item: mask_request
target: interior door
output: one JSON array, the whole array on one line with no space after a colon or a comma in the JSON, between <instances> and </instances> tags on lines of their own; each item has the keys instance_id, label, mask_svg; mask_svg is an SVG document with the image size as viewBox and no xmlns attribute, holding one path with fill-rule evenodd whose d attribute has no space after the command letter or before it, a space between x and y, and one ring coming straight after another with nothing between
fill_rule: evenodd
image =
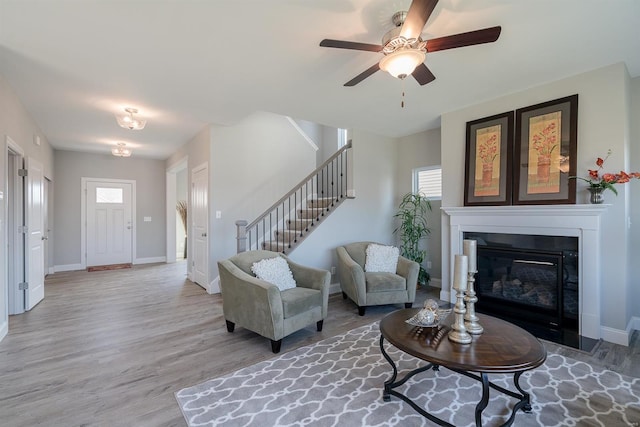
<instances>
[{"instance_id":1,"label":"interior door","mask_svg":"<svg viewBox=\"0 0 640 427\"><path fill-rule=\"evenodd\" d=\"M86 196L86 256L87 266L96 266L132 263L132 184L128 183L93 181L87 181Z\"/></svg>"},{"instance_id":2,"label":"interior door","mask_svg":"<svg viewBox=\"0 0 640 427\"><path fill-rule=\"evenodd\" d=\"M28 285L25 296L25 310L30 310L44 298L44 240L45 236L44 229L44 184L44 173L42 164L32 158L27 158L26 165L27 172L26 189L27 193L25 215L25 223L27 227L25 235L26 242L25 261L25 281Z\"/></svg>"},{"instance_id":3,"label":"interior door","mask_svg":"<svg viewBox=\"0 0 640 427\"><path fill-rule=\"evenodd\" d=\"M192 265L193 269L193 281L206 289L208 284L208 179L208 168L206 164L193 169L192 174L191 218L192 222L191 230L192 234L191 238L193 251Z\"/></svg>"}]
</instances>

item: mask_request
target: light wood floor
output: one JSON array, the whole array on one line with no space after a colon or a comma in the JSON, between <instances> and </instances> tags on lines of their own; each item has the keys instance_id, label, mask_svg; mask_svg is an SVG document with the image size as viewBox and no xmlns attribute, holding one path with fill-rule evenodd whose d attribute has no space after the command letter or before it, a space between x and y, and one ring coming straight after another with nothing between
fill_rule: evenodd
<instances>
[{"instance_id":1,"label":"light wood floor","mask_svg":"<svg viewBox=\"0 0 640 427\"><path fill-rule=\"evenodd\" d=\"M181 389L272 357L270 341L240 327L232 335L226 331L220 296L207 294L203 289L187 280L185 263L163 265L146 265L118 271L57 273L46 280L46 299L30 312L10 318L8 335L0 344L0 426L80 426L89 425L112 426L185 426L173 393ZM358 316L354 305L335 293L329 300L329 316L319 334L314 325L283 339L282 353L375 321L400 306L370 307L364 317ZM569 356L631 375L640 376L640 338L636 330L630 348L603 343L591 355L551 344L545 345ZM418 291L417 303L438 295L437 288L423 288Z\"/></svg>"}]
</instances>

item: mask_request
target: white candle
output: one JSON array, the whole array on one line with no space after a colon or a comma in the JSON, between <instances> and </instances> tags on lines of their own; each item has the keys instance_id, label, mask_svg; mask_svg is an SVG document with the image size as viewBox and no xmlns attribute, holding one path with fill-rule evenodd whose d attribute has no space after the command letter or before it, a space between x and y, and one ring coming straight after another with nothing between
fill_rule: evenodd
<instances>
[{"instance_id":1,"label":"white candle","mask_svg":"<svg viewBox=\"0 0 640 427\"><path fill-rule=\"evenodd\" d=\"M457 290L463 290L467 288L468 259L467 255L460 255L455 255L454 269L454 273L453 288Z\"/></svg>"},{"instance_id":2,"label":"white candle","mask_svg":"<svg viewBox=\"0 0 640 427\"><path fill-rule=\"evenodd\" d=\"M463 240L463 253L469 258L468 263L468 269L471 273L477 272L477 253L476 248L477 250L477 244L476 240Z\"/></svg>"}]
</instances>

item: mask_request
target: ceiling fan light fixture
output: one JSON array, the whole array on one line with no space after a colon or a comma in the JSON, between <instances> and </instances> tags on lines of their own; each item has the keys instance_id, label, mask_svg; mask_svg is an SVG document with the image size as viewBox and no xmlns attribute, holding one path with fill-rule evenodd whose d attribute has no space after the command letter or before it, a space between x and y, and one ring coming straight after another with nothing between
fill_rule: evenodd
<instances>
[{"instance_id":1,"label":"ceiling fan light fixture","mask_svg":"<svg viewBox=\"0 0 640 427\"><path fill-rule=\"evenodd\" d=\"M379 64L379 68L397 78L403 79L412 73L418 65L424 62L427 53L424 50L412 48L405 49L400 49L390 53L383 57Z\"/></svg>"},{"instance_id":2,"label":"ceiling fan light fixture","mask_svg":"<svg viewBox=\"0 0 640 427\"><path fill-rule=\"evenodd\" d=\"M121 142L116 144L118 145L117 146L112 148L111 152L113 156L120 157L130 157L132 153L131 149L126 148L126 144Z\"/></svg>"},{"instance_id":3,"label":"ceiling fan light fixture","mask_svg":"<svg viewBox=\"0 0 640 427\"><path fill-rule=\"evenodd\" d=\"M135 108L125 108L125 114L116 114L116 118L119 125L120 126L126 129L135 130L140 130L144 128L146 124L146 120L135 117L134 115L138 113L138 110Z\"/></svg>"}]
</instances>

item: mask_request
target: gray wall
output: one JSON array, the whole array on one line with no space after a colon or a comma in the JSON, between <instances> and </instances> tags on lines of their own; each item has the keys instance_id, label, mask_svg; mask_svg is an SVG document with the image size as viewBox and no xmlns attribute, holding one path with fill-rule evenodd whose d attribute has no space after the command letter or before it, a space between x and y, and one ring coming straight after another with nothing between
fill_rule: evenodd
<instances>
[{"instance_id":1,"label":"gray wall","mask_svg":"<svg viewBox=\"0 0 640 427\"><path fill-rule=\"evenodd\" d=\"M640 261L640 219L640 180L636 180L628 184L630 197L630 215L632 227L630 231L629 242L628 260L630 268L629 274L631 295L628 299L630 306L631 314L637 318L635 329L640 329ZM636 172L640 172L640 77L636 77L630 81L631 93L631 123L630 156L629 154L630 163L629 170Z\"/></svg>"},{"instance_id":2,"label":"gray wall","mask_svg":"<svg viewBox=\"0 0 640 427\"><path fill-rule=\"evenodd\" d=\"M322 143L320 149L318 153L318 166L319 166L332 156L338 149L338 135L337 133L338 129L333 127L323 126L322 139Z\"/></svg>"},{"instance_id":3,"label":"gray wall","mask_svg":"<svg viewBox=\"0 0 640 427\"><path fill-rule=\"evenodd\" d=\"M241 219L251 222L296 185L316 167L316 152L284 116L268 113L256 113L234 126L212 126L210 180L210 277L213 281L217 276L217 261L228 257L236 253L236 230L235 221ZM211 212L221 211L222 217L218 220Z\"/></svg>"},{"instance_id":4,"label":"gray wall","mask_svg":"<svg viewBox=\"0 0 640 427\"><path fill-rule=\"evenodd\" d=\"M290 254L293 260L300 263L329 270L332 266L336 266L335 247L357 241L375 241L385 244L393 244L393 216L395 212L394 190L394 181L396 172L397 140L359 130L354 130L351 134L353 145L352 153L353 163L353 186L356 198L344 201L329 217L320 224L318 230L310 234L302 245ZM332 282L336 281L338 277L332 276Z\"/></svg>"},{"instance_id":5,"label":"gray wall","mask_svg":"<svg viewBox=\"0 0 640 427\"><path fill-rule=\"evenodd\" d=\"M323 125L299 119L295 119L296 123L318 147L316 154L316 165L319 166L335 153L338 149L337 128Z\"/></svg>"},{"instance_id":6,"label":"gray wall","mask_svg":"<svg viewBox=\"0 0 640 427\"><path fill-rule=\"evenodd\" d=\"M7 205L6 201L7 187L7 148L6 137L10 138L23 149L25 157L32 157L43 164L45 177L54 180L53 151L47 139L38 128L28 112L24 107L4 78L0 75L0 144L3 148L0 153L0 190L3 196L0 201L0 250L0 339L6 335L8 328L8 303L7 298L8 290L6 264L7 255L6 250L6 217ZM40 146L34 143L35 136L40 136ZM49 239L56 240L53 232ZM52 212L49 213L51 223ZM49 241L50 248L54 245Z\"/></svg>"},{"instance_id":7,"label":"gray wall","mask_svg":"<svg viewBox=\"0 0 640 427\"><path fill-rule=\"evenodd\" d=\"M236 251L236 219L252 221L316 167L316 153L285 117L269 113L256 113L234 126L211 126L206 128L167 160L167 168L188 156L189 172L209 152L210 196L209 203L210 225L210 257L209 276L212 281L218 277L217 261L232 256ZM393 244L394 184L396 169L396 140L355 130L352 134L354 146L353 154L355 199L347 201L320 226L326 231L313 233L290 255L294 260L312 266L329 269L335 265L335 246L358 240L371 240ZM328 129L336 136L328 138L328 145L334 144L337 148L337 133L334 128L321 126L313 128L316 138ZM221 211L221 219L215 219L215 211ZM218 289L211 282L213 293Z\"/></svg>"},{"instance_id":8,"label":"gray wall","mask_svg":"<svg viewBox=\"0 0 640 427\"><path fill-rule=\"evenodd\" d=\"M607 149L611 148L614 154L608 159L606 169L612 171L624 169L629 163L629 105L630 91L628 73L623 63L610 66L530 89L460 110L442 115L443 206L462 206L463 202L466 122L477 119L577 93L579 97L578 120L578 146L577 173L583 176L587 174L587 169L594 167L595 158L606 156ZM607 191L606 202L612 204L602 218L602 256L601 273L604 280L601 292L601 325L619 330L625 330L631 318L630 304L634 305L633 312L638 313L640 300L629 303L631 284L629 273L628 257L620 255L621 251L627 252L629 235L627 228L627 217L629 202L629 188L639 183L633 183L617 186L619 197ZM449 259L449 242L445 232L443 239L443 252L442 275L443 283L449 283L451 263ZM577 203L588 203L588 194L583 184L578 184ZM632 224L632 235L640 224ZM443 218L443 230L447 225Z\"/></svg>"},{"instance_id":9,"label":"gray wall","mask_svg":"<svg viewBox=\"0 0 640 427\"><path fill-rule=\"evenodd\" d=\"M412 191L412 179L413 169L431 166L441 166L441 145L440 130L439 128L404 137L399 139L397 147L398 153L396 169L396 192L395 205L398 206L403 195ZM432 211L427 218L427 224L431 229L431 233L426 242L427 256L424 261L432 261L432 268L428 270L433 280L430 284L434 286L440 286L441 270L441 200L431 200Z\"/></svg>"},{"instance_id":10,"label":"gray wall","mask_svg":"<svg viewBox=\"0 0 640 427\"><path fill-rule=\"evenodd\" d=\"M135 262L145 262L145 258L164 259L166 254L165 243L166 226L165 215L166 206L165 199L165 163L161 160L135 158L135 151L131 158L119 158L109 155L102 155L56 150L54 168L56 174L54 210L55 216L54 228L58 237L55 242L54 255L56 269L63 270L75 265L82 264L81 249L81 177L136 180L136 217L134 223L136 227L136 252L133 256ZM142 222L145 216L152 217L152 222Z\"/></svg>"}]
</instances>

